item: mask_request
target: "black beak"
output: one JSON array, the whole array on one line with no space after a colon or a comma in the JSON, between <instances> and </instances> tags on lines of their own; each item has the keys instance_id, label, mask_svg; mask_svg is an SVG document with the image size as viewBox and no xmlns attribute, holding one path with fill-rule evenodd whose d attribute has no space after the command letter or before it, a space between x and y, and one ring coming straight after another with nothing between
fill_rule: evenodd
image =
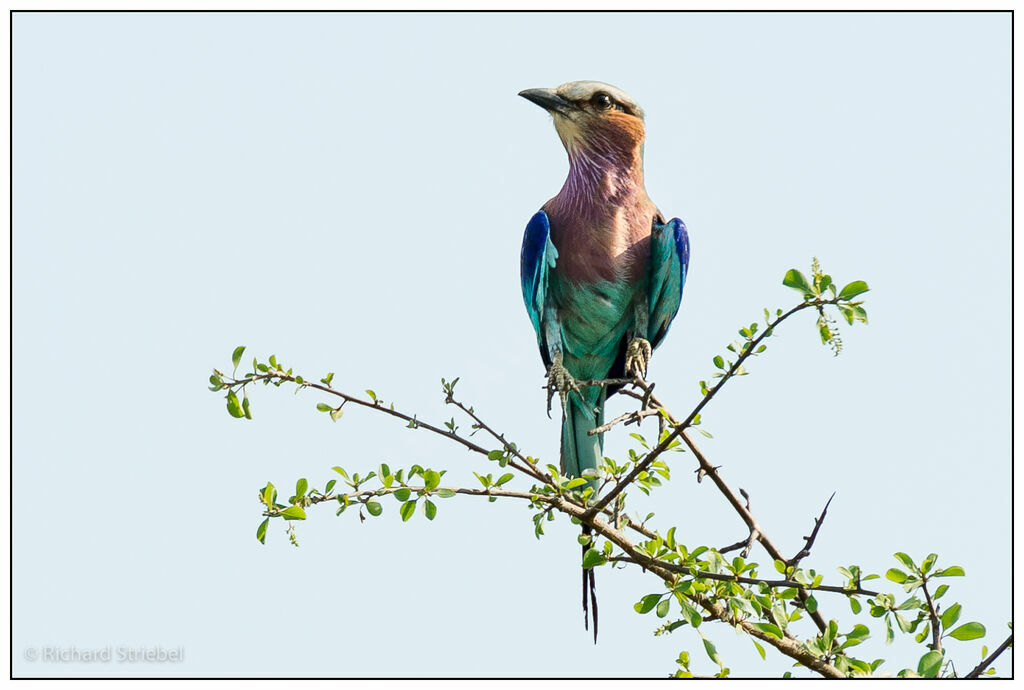
<instances>
[{"instance_id":1,"label":"black beak","mask_svg":"<svg viewBox=\"0 0 1024 690\"><path fill-rule=\"evenodd\" d=\"M532 102L550 112L566 115L575 108L573 103L557 94L553 89L535 88L521 91L518 95Z\"/></svg>"}]
</instances>

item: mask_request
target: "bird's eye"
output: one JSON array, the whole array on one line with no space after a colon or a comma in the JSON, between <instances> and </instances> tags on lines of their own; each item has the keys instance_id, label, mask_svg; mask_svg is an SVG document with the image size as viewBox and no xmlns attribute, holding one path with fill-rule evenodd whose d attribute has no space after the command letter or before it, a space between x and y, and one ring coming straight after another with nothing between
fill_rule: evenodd
<instances>
[{"instance_id":1,"label":"bird's eye","mask_svg":"<svg viewBox=\"0 0 1024 690\"><path fill-rule=\"evenodd\" d=\"M607 93L600 92L591 97L591 102L598 110L608 110L612 108L614 104L613 100Z\"/></svg>"}]
</instances>

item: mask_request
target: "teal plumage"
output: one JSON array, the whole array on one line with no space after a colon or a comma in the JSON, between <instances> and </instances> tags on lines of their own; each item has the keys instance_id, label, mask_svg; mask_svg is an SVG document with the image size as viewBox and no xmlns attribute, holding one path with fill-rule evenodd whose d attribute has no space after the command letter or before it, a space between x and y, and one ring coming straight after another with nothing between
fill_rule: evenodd
<instances>
[{"instance_id":1,"label":"teal plumage","mask_svg":"<svg viewBox=\"0 0 1024 690\"><path fill-rule=\"evenodd\" d=\"M552 112L570 158L570 172L561 192L530 220L524 235L521 262L523 296L545 365L549 369L560 354L565 371L577 380L627 377L627 349L636 338L648 341L652 350L662 342L679 307L689 259L688 235L682 221L674 219L666 223L647 196L643 184L642 150L644 133L641 109L614 87L595 82L573 82L555 90L529 90L522 94ZM561 456L563 471L572 477L599 466L602 459L602 435L588 436L589 431L603 424L604 400L617 389L592 386L569 392L563 422ZM605 95L621 108L602 110L594 101Z\"/></svg>"}]
</instances>

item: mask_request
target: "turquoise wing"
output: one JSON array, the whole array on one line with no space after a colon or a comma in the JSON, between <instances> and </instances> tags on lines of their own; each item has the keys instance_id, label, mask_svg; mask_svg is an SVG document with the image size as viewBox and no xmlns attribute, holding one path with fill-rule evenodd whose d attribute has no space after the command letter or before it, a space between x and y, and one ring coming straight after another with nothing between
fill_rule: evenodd
<instances>
[{"instance_id":1,"label":"turquoise wing","mask_svg":"<svg viewBox=\"0 0 1024 690\"><path fill-rule=\"evenodd\" d=\"M650 260L648 341L656 348L665 336L680 306L682 293L688 270L689 254L689 240L685 225L680 219L675 218L664 224L659 224L656 219L652 227Z\"/></svg>"}]
</instances>

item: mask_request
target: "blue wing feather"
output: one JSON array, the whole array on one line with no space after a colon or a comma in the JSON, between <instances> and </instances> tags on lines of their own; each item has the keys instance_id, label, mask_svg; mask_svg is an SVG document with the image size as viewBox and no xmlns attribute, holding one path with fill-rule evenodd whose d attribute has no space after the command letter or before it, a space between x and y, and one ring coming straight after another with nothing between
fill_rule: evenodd
<instances>
[{"instance_id":1,"label":"blue wing feather","mask_svg":"<svg viewBox=\"0 0 1024 690\"><path fill-rule=\"evenodd\" d=\"M654 223L651 237L648 339L653 347L657 347L664 337L680 306L682 293L687 274L689 258L689 242L685 224L676 218L664 224Z\"/></svg>"},{"instance_id":2,"label":"blue wing feather","mask_svg":"<svg viewBox=\"0 0 1024 690\"><path fill-rule=\"evenodd\" d=\"M550 239L550 224L546 213L542 209L532 217L525 230L521 254L521 280L524 302L537 336L538 344L546 364L550 364L548 360L548 353L543 341L543 319L547 297L548 279L548 271L555 266L558 253Z\"/></svg>"}]
</instances>

